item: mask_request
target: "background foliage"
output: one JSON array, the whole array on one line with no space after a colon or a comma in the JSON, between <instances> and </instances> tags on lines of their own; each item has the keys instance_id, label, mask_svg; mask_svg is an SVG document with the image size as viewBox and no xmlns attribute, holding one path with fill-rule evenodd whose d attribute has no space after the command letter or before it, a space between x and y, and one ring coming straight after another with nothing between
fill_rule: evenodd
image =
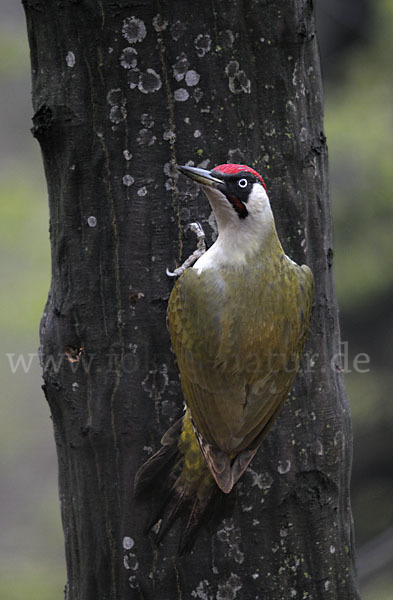
<instances>
[{"instance_id":1,"label":"background foliage","mask_svg":"<svg viewBox=\"0 0 393 600\"><path fill-rule=\"evenodd\" d=\"M392 120L392 71L393 41L391 34L393 6L389 0L376 0L371 7L363 0L360 5L348 0L339 4L320 0L319 5L319 26L325 78L326 128L330 154L331 188L335 228L335 273L341 311L343 341L348 341L348 371L346 378L354 422L355 447L352 495L356 535L363 566L381 549L378 534L393 532L393 447L391 443L392 404L393 320L391 308L393 297L393 276L391 244L393 219ZM49 412L40 389L41 382L38 355L38 325L48 290L50 270L46 192L38 146L29 134L31 116L29 58L22 7L13 0L5 0L0 27L0 274L2 285L0 320L1 334L0 372L2 383L2 418L0 424L0 465L2 481L0 571L0 596L12 600L26 597L43 600L62 599L65 579L63 544L57 494L55 446L53 442ZM384 553L385 567L362 580L363 600L391 600L393 585L393 555ZM371 363L360 366L368 372L360 373L353 369L353 358L360 353L368 354ZM28 373L21 363L14 374L12 367L20 354L24 354ZM374 539L373 547L364 545Z\"/></svg>"}]
</instances>

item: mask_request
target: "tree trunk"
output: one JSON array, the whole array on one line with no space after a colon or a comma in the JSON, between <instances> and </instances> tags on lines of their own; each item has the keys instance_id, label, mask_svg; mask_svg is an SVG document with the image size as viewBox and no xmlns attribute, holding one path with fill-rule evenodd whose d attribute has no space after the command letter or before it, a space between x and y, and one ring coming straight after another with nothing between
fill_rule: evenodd
<instances>
[{"instance_id":1,"label":"tree trunk","mask_svg":"<svg viewBox=\"0 0 393 600\"><path fill-rule=\"evenodd\" d=\"M323 129L321 80L311 1L269 2L259 0L202 2L137 0L60 1L24 0L31 52L34 108L33 131L41 146L49 192L52 283L40 330L45 393L52 412L59 465L59 482L68 574L65 597L71 600L204 598L209 599L357 599L349 491L351 456L350 416L341 374L339 329L332 271L331 223L327 181L327 151ZM226 161L246 163L260 171L266 181L282 244L294 261L311 266L317 284L311 330L300 373L279 419L234 492L232 512L211 531L202 528L191 554L178 557L177 546L182 521L178 521L158 548L143 528L152 510L152 501L136 502L132 491L136 470L159 445L160 436L183 412L183 399L165 325L165 310L173 281L164 274L192 250L192 240L183 240L183 228L189 221L200 220L211 243L216 231L208 204L193 183L179 179L174 165L188 162L208 169Z\"/></svg>"}]
</instances>

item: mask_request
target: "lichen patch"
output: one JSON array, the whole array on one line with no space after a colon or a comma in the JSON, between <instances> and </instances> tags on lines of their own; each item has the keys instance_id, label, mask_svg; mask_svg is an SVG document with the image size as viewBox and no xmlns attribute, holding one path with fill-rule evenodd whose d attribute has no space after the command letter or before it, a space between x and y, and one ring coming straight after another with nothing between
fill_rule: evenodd
<instances>
[{"instance_id":1,"label":"lichen patch","mask_svg":"<svg viewBox=\"0 0 393 600\"><path fill-rule=\"evenodd\" d=\"M73 68L75 65L76 60L75 57L74 53L72 51L68 51L67 55L66 56L66 63L69 68Z\"/></svg>"},{"instance_id":2,"label":"lichen patch","mask_svg":"<svg viewBox=\"0 0 393 600\"><path fill-rule=\"evenodd\" d=\"M145 72L141 73L139 79L138 88L143 94L153 93L157 91L161 88L162 84L161 78L159 74L152 68L148 68Z\"/></svg>"},{"instance_id":3,"label":"lichen patch","mask_svg":"<svg viewBox=\"0 0 393 600\"><path fill-rule=\"evenodd\" d=\"M129 46L123 49L122 53L120 57L120 62L121 66L125 69L132 69L136 67L137 65L137 52L134 47Z\"/></svg>"},{"instance_id":4,"label":"lichen patch","mask_svg":"<svg viewBox=\"0 0 393 600\"><path fill-rule=\"evenodd\" d=\"M142 42L146 36L146 26L142 20L134 16L124 19L122 27L122 35L129 43L133 43Z\"/></svg>"},{"instance_id":5,"label":"lichen patch","mask_svg":"<svg viewBox=\"0 0 393 600\"><path fill-rule=\"evenodd\" d=\"M196 37L194 41L194 45L197 51L197 53L199 57L203 57L210 51L211 45L211 38L209 34L203 34L201 33Z\"/></svg>"},{"instance_id":6,"label":"lichen patch","mask_svg":"<svg viewBox=\"0 0 393 600\"><path fill-rule=\"evenodd\" d=\"M239 68L239 63L236 61L230 61L226 67L225 71L228 78L228 83L230 91L234 94L251 93L251 83L247 76L245 72Z\"/></svg>"}]
</instances>

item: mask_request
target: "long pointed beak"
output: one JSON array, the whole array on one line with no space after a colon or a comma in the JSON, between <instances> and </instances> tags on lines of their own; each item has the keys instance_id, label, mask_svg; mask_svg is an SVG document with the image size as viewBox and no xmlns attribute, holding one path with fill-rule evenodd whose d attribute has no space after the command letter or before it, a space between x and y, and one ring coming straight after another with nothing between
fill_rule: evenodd
<instances>
[{"instance_id":1,"label":"long pointed beak","mask_svg":"<svg viewBox=\"0 0 393 600\"><path fill-rule=\"evenodd\" d=\"M190 178L201 184L216 188L219 185L223 186L223 181L213 176L210 171L203 169L194 167L186 166L180 166L179 164L178 169L179 171Z\"/></svg>"}]
</instances>

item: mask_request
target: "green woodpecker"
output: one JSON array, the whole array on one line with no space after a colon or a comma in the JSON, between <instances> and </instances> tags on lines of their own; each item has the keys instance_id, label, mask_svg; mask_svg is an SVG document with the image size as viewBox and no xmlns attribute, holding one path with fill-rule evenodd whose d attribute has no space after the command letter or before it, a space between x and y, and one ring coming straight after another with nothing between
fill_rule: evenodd
<instances>
[{"instance_id":1,"label":"green woodpecker","mask_svg":"<svg viewBox=\"0 0 393 600\"><path fill-rule=\"evenodd\" d=\"M218 238L206 252L194 254L198 258L190 268L179 267L174 275L180 275L173 289L168 306L168 323L172 345L177 359L186 406L184 417L163 436L161 449L141 467L136 478L136 491L140 492L167 467L169 494L165 517L161 525L160 536L186 502L192 503L187 528L190 533L205 509L216 486L228 494L247 468L277 416L292 386L309 325L313 295L313 276L307 265L299 266L286 256L279 240L264 181L256 171L244 165L223 164L210 171L187 166L178 167L181 172L200 184L210 203L217 222ZM162 511L153 520L163 517Z\"/></svg>"}]
</instances>

